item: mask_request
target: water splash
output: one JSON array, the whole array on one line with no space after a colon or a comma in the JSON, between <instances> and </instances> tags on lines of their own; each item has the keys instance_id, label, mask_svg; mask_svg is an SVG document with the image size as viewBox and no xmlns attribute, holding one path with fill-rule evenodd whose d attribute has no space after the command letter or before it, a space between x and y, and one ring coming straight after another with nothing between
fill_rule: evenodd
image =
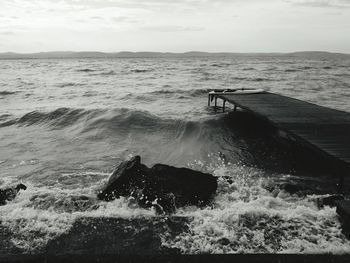
<instances>
[{"instance_id":1,"label":"water splash","mask_svg":"<svg viewBox=\"0 0 350 263\"><path fill-rule=\"evenodd\" d=\"M201 209L194 207L188 207L178 210L177 215L190 217L194 218L189 225L190 231L181 234L174 239L163 238L163 246L180 249L182 253L188 254L209 253L332 253L337 254L350 252L350 243L342 233L340 225L335 209L327 206L320 210L316 203L317 195L301 197L291 195L282 190L277 193L271 193L266 189L268 184L273 183L274 178L266 176L263 171L235 164L227 164L218 162L217 167L210 167L218 178L219 185L217 194L211 206Z\"/></svg>"},{"instance_id":2,"label":"water splash","mask_svg":"<svg viewBox=\"0 0 350 263\"><path fill-rule=\"evenodd\" d=\"M23 192L12 202L0 207L0 217L1 227L6 229L10 233L8 237L12 246L24 253L36 253L43 252L49 241L54 239L69 231L74 223L78 218L91 217L96 217L101 218L106 217L125 218L146 217L155 216L155 211L139 208L134 200L123 197L108 203L97 200L95 196L96 186L84 189L77 189L71 190L52 187L42 187L38 188L29 184L27 191Z\"/></svg>"}]
</instances>

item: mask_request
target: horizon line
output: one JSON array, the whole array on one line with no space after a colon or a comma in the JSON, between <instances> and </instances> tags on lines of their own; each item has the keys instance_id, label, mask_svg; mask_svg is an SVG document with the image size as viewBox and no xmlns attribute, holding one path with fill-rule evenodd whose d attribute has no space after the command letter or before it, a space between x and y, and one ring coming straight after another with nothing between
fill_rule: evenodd
<instances>
[{"instance_id":1,"label":"horizon line","mask_svg":"<svg viewBox=\"0 0 350 263\"><path fill-rule=\"evenodd\" d=\"M127 50L115 51L109 51L87 50L52 50L48 51L41 51L29 52L7 51L0 51L0 54L20 54L27 55L43 53L104 53L108 54L127 53L166 53L175 54L198 53L203 53L216 54L220 53L237 54L279 54L302 53L320 53L341 54L350 55L350 53L344 52L333 51L323 50L308 50L286 51L250 51L246 52L236 51L210 51L192 50L179 52L173 51L152 51L148 50L132 51Z\"/></svg>"}]
</instances>

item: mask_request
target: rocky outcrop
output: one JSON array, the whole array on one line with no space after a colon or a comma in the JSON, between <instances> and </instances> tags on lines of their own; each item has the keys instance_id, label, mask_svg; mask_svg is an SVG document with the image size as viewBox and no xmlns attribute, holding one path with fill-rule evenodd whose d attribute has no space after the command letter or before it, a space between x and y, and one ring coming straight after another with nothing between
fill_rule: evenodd
<instances>
[{"instance_id":1,"label":"rocky outcrop","mask_svg":"<svg viewBox=\"0 0 350 263\"><path fill-rule=\"evenodd\" d=\"M344 200L344 196L342 195L328 195L330 196L321 197L317 199L317 204L319 208L323 208L325 206L335 207L338 201Z\"/></svg>"},{"instance_id":2,"label":"rocky outcrop","mask_svg":"<svg viewBox=\"0 0 350 263\"><path fill-rule=\"evenodd\" d=\"M7 201L12 201L16 196L20 190L25 190L28 188L23 184L18 184L17 186L12 188L0 189L0 205L5 205Z\"/></svg>"},{"instance_id":3,"label":"rocky outcrop","mask_svg":"<svg viewBox=\"0 0 350 263\"><path fill-rule=\"evenodd\" d=\"M123 162L118 166L111 176L106 186L98 193L98 198L102 200L109 201L122 196L131 196L136 199L140 206L145 207L155 207L159 213L166 212L172 212L178 207L189 205L195 205L200 206L207 205L216 191L217 187L217 179L210 174L208 174L186 168L178 168L162 164L157 164L150 168L141 163L141 156L134 156L131 160Z\"/></svg>"},{"instance_id":4,"label":"rocky outcrop","mask_svg":"<svg viewBox=\"0 0 350 263\"><path fill-rule=\"evenodd\" d=\"M104 217L100 218L92 217L82 217L77 219L69 230L60 236L48 242L47 248L45 250L45 255L87 255L87 260L82 262L91 262L90 256L103 255L111 255L111 259L106 262L116 262L116 258L120 261L118 256L126 256L125 261L130 262L130 258L136 255L160 255L164 254L169 255L179 254L181 252L176 248L169 248L163 245L162 236L166 232L166 239L172 239L179 235L188 231L188 225L192 218L171 216L160 216L149 218L145 217L129 218L114 218ZM78 260L74 261L68 260L68 262L81 262ZM144 258L140 258L141 263L145 261ZM100 259L99 262L105 262Z\"/></svg>"}]
</instances>

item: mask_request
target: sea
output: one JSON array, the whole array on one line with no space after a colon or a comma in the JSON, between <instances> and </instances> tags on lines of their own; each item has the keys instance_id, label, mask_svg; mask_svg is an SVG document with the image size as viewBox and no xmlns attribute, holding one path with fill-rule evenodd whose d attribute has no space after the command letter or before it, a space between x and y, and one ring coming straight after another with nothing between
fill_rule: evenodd
<instances>
[{"instance_id":1,"label":"sea","mask_svg":"<svg viewBox=\"0 0 350 263\"><path fill-rule=\"evenodd\" d=\"M28 187L13 200L0 208L0 231L3 240L1 253L43 253L50 242L70 233L75 221L82 218L106 219L111 218L127 219L134 228L133 219L145 218L152 221L160 217L154 209L141 208L130 198L124 197L108 202L98 200L96 194L106 183L114 168L134 155L140 155L142 162L149 166L159 163L190 168L213 174L218 180L218 188L211 205L204 207L189 206L178 208L173 216L187 218L186 230L174 236L162 232L158 233L162 247L174 249L183 254L224 253L324 253L340 254L350 253L350 242L342 232L340 222L334 207L319 205L317 200L331 193L327 188L336 179L318 176L314 172L298 174L288 164L295 162L283 147L268 144L258 127L253 131L245 129L243 121L232 113L232 105L227 104L225 113L207 106L207 92L213 89L258 88L340 110L350 112L350 58L319 58L252 55L237 57L129 58L34 59L0 60L0 189L23 183ZM270 186L282 182L311 185L320 190L303 195L293 194L276 189L272 192Z\"/></svg>"}]
</instances>

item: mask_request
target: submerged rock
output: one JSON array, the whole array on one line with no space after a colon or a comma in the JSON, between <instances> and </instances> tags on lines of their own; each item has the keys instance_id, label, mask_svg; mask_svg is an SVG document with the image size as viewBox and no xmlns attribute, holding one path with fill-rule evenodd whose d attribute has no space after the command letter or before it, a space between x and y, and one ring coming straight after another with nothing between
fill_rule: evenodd
<instances>
[{"instance_id":1,"label":"submerged rock","mask_svg":"<svg viewBox=\"0 0 350 263\"><path fill-rule=\"evenodd\" d=\"M341 224L342 224L342 232L346 235L349 240L350 238L350 200L339 200L335 202L336 204L336 211L339 216Z\"/></svg>"},{"instance_id":2,"label":"submerged rock","mask_svg":"<svg viewBox=\"0 0 350 263\"><path fill-rule=\"evenodd\" d=\"M344 196L342 195L330 195L330 196L318 198L317 200L317 204L319 208L323 208L325 206L335 207L337 201L344 200Z\"/></svg>"},{"instance_id":3,"label":"submerged rock","mask_svg":"<svg viewBox=\"0 0 350 263\"><path fill-rule=\"evenodd\" d=\"M107 184L102 191L98 194L98 198L102 200L109 201L122 196L130 196L135 198L141 207L155 207L159 213L164 212L172 212L178 207L189 205L203 206L209 203L217 188L217 179L210 174L204 173L186 168L178 168L162 164L157 164L150 168L141 163L141 156L136 156L128 161L122 162L116 169L111 176Z\"/></svg>"},{"instance_id":4,"label":"submerged rock","mask_svg":"<svg viewBox=\"0 0 350 263\"><path fill-rule=\"evenodd\" d=\"M221 245L226 246L230 244L231 243L229 239L224 237L223 237L219 239L218 238L217 243L219 243Z\"/></svg>"},{"instance_id":5,"label":"submerged rock","mask_svg":"<svg viewBox=\"0 0 350 263\"><path fill-rule=\"evenodd\" d=\"M69 213L78 212L76 211L82 212L95 210L99 207L96 201L96 198L91 197L82 195L72 195L65 193L55 194L49 193L40 193L30 197L30 202L26 207L32 207L36 209L47 210L49 209L59 213L65 212Z\"/></svg>"},{"instance_id":6,"label":"submerged rock","mask_svg":"<svg viewBox=\"0 0 350 263\"><path fill-rule=\"evenodd\" d=\"M165 245L162 240L162 235L166 232L165 240L172 239L181 234L188 231L188 225L191 219L186 217L166 216L168 217L158 217L146 218L142 217L134 218L114 218L104 217L100 218L88 217L82 217L77 219L69 230L57 238L50 240L45 250L45 254L50 255L88 255L87 261L91 261L90 256L112 255L114 259L110 261L116 262L115 256L120 255L127 256L125 261L130 261L130 256L141 255L172 255L179 254L180 250L176 248L170 248Z\"/></svg>"},{"instance_id":7,"label":"submerged rock","mask_svg":"<svg viewBox=\"0 0 350 263\"><path fill-rule=\"evenodd\" d=\"M273 196L276 197L281 194L286 193L290 194L291 195L295 195L301 197L305 197L306 195L313 194L320 194L318 190L319 189L312 189L312 190L305 186L301 184L289 183L284 183L280 184L269 184L264 186L265 189L272 193Z\"/></svg>"},{"instance_id":8,"label":"submerged rock","mask_svg":"<svg viewBox=\"0 0 350 263\"><path fill-rule=\"evenodd\" d=\"M20 190L25 190L28 188L23 184L18 184L17 186L12 188L0 189L0 205L5 205L6 203L6 201L12 201L16 196Z\"/></svg>"}]
</instances>

